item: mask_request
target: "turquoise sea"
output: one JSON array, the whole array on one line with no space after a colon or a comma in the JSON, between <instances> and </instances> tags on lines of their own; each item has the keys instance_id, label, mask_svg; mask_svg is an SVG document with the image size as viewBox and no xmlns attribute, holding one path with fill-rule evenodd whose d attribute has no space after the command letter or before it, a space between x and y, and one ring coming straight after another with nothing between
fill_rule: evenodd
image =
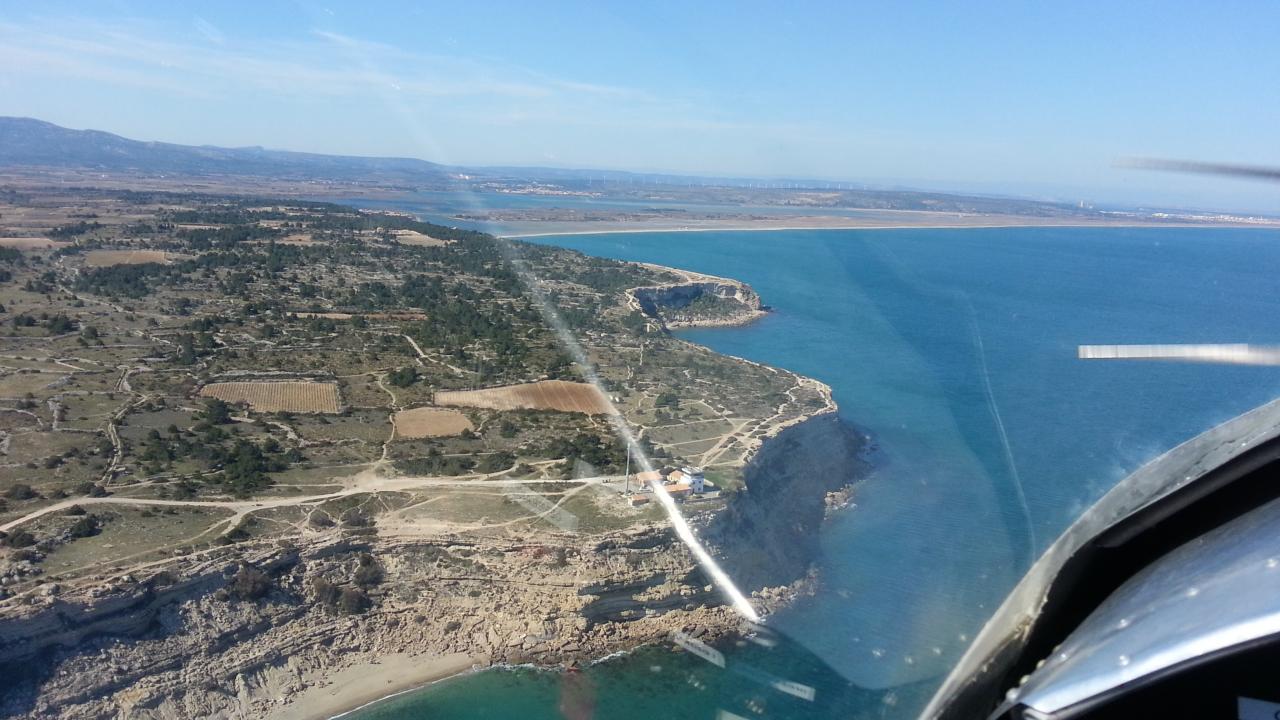
<instances>
[{"instance_id":1,"label":"turquoise sea","mask_svg":"<svg viewBox=\"0 0 1280 720\"><path fill-rule=\"evenodd\" d=\"M775 312L747 327L681 332L683 337L718 350L813 376L832 385L844 419L873 437L876 470L856 488L855 506L837 515L822 531L822 591L769 620L789 640L769 651L753 645L725 649L732 660L815 686L815 702L804 702L683 654L656 648L609 660L576 676L526 669L494 671L453 679L359 712L357 718L556 718L571 706L570 717L631 718L676 717L715 718L719 710L759 717L911 717L1028 564L1066 525L1124 475L1174 444L1280 394L1280 369L1076 359L1076 345L1099 343L1245 342L1280 345L1280 232L1248 229L1017 228L660 233L563 236L536 240L598 255L670 265L748 281Z\"/></svg>"}]
</instances>

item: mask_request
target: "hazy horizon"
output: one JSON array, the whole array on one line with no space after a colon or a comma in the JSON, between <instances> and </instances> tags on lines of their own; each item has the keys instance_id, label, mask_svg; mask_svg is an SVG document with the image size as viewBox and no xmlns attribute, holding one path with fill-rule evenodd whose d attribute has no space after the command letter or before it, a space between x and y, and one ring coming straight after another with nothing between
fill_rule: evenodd
<instances>
[{"instance_id":1,"label":"hazy horizon","mask_svg":"<svg viewBox=\"0 0 1280 720\"><path fill-rule=\"evenodd\" d=\"M195 145L248 146L329 154L412 157L448 165L549 167L731 178L798 179L1089 202L1280 213L1280 194L1273 185L1212 177L1182 176L1115 167L1123 157L1146 156L1280 166L1280 98L1267 88L1280 69L1267 29L1280 22L1280 7L1243 7L1233 14L1189 5L1172 14L1164 6L1025 8L1017 4L963 10L925 5L891 8L817 3L802 13L763 6L680 7L483 5L424 9L411 4L262 7L238 2L197 11L149 2L123 2L89 10L54 1L35 8L0 0L0 114L34 117L72 128L102 130L135 139Z\"/></svg>"}]
</instances>

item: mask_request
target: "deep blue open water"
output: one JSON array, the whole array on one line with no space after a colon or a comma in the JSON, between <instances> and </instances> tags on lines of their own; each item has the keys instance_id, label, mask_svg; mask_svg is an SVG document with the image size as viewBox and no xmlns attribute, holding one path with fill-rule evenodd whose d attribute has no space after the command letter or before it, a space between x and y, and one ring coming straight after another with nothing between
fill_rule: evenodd
<instances>
[{"instance_id":1,"label":"deep blue open water","mask_svg":"<svg viewBox=\"0 0 1280 720\"><path fill-rule=\"evenodd\" d=\"M722 707L743 716L754 703L768 717L910 717L1034 557L1075 517L1124 475L1173 445L1280 394L1280 368L1076 360L1076 345L1097 343L1280 342L1280 232L1248 229L1035 228L1031 229L930 229L659 233L546 237L536 240L607 257L661 263L750 282L775 312L749 327L681 332L681 336L720 351L811 375L832 385L844 418L869 432L876 443L876 470L856 490L856 506L836 516L823 530L822 592L770 619L793 643L784 662L751 646L729 654L812 682L819 690L815 703L797 701L691 658L656 648L602 664L567 682L561 674L526 670L488 672L455 679L363 712L359 718L556 718L566 696L601 718L714 717Z\"/></svg>"}]
</instances>

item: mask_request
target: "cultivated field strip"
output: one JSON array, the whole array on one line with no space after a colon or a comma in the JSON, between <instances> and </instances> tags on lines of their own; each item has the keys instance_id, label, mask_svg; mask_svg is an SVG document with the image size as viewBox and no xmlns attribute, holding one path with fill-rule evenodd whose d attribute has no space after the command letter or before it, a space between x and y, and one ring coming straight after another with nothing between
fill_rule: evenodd
<instances>
[{"instance_id":1,"label":"cultivated field strip","mask_svg":"<svg viewBox=\"0 0 1280 720\"><path fill-rule=\"evenodd\" d=\"M466 391L442 391L435 394L437 405L472 407L499 410L534 409L591 414L604 414L610 411L608 400L593 385L559 380L550 380L530 383Z\"/></svg>"},{"instance_id":2,"label":"cultivated field strip","mask_svg":"<svg viewBox=\"0 0 1280 720\"><path fill-rule=\"evenodd\" d=\"M69 243L61 243L42 237L0 237L0 247L24 250L39 249L64 246Z\"/></svg>"},{"instance_id":3,"label":"cultivated field strip","mask_svg":"<svg viewBox=\"0 0 1280 720\"><path fill-rule=\"evenodd\" d=\"M439 437L456 435L474 427L468 418L460 412L455 410L422 407L396 412L393 419L396 437L408 439L430 437Z\"/></svg>"},{"instance_id":4,"label":"cultivated field strip","mask_svg":"<svg viewBox=\"0 0 1280 720\"><path fill-rule=\"evenodd\" d=\"M248 403L253 410L265 412L340 413L340 399L336 383L301 381L281 381L277 382L230 382L212 383L203 387L200 392L201 396L217 398L230 403Z\"/></svg>"},{"instance_id":5,"label":"cultivated field strip","mask_svg":"<svg viewBox=\"0 0 1280 720\"><path fill-rule=\"evenodd\" d=\"M169 259L166 252L154 250L92 250L85 253L85 265L91 267L100 267L129 264L160 263L167 263Z\"/></svg>"},{"instance_id":6,"label":"cultivated field strip","mask_svg":"<svg viewBox=\"0 0 1280 720\"><path fill-rule=\"evenodd\" d=\"M331 312L293 312L287 313L292 317L307 319L308 318L320 318L336 320L348 320L358 316L368 319L381 320L427 320L427 314L420 312L406 311L408 312L381 312L359 313Z\"/></svg>"},{"instance_id":7,"label":"cultivated field strip","mask_svg":"<svg viewBox=\"0 0 1280 720\"><path fill-rule=\"evenodd\" d=\"M426 246L443 246L447 244L446 241L432 237L422 233L410 230L396 230L395 234L397 242L405 245Z\"/></svg>"}]
</instances>

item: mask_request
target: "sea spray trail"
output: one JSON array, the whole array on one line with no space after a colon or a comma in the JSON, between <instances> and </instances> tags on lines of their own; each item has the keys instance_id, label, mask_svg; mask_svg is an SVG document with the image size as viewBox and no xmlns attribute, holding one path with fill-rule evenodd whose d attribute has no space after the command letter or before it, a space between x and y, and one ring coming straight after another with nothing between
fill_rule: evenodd
<instances>
[{"instance_id":1,"label":"sea spray trail","mask_svg":"<svg viewBox=\"0 0 1280 720\"><path fill-rule=\"evenodd\" d=\"M999 410L992 386L985 348L978 322L977 313L970 298L965 294L964 299L969 312L969 319L982 370L981 374L984 391L1001 443L1006 461L1014 483L1015 492L1022 509L1026 521L1027 543L1027 554L1026 563L1028 567L1036 560L1035 549L1037 545L1035 529L1022 480L1009 442L1007 430Z\"/></svg>"},{"instance_id":2,"label":"sea spray trail","mask_svg":"<svg viewBox=\"0 0 1280 720\"><path fill-rule=\"evenodd\" d=\"M776 312L749 327L680 331L681 336L715 349L817 378L832 386L843 416L873 434L883 461L855 492L857 510L836 514L822 533L821 592L772 617L771 623L857 685L884 689L852 716L912 718L931 684L949 667L1025 566L1028 546L1039 552L1081 509L1152 454L1280 394L1280 373L1266 368L1140 363L1085 363L1074 358L1080 342L1279 342L1280 314L1274 312L1274 268L1280 265L1280 232L1207 229L1025 229L663 233L538 239L597 255L669 265L747 281ZM723 681L686 656L648 650L585 670L599 683L600 717L713 717ZM551 674L480 673L398 701L399 711L370 717L556 717L556 684ZM1024 507L1013 490L1006 450L1016 461L1037 540L1028 537ZM985 369L977 354L969 312L954 292L966 293L981 324ZM987 385L1001 402L1002 439L988 404ZM699 692L672 677L696 676L711 689Z\"/></svg>"},{"instance_id":3,"label":"sea spray trail","mask_svg":"<svg viewBox=\"0 0 1280 720\"><path fill-rule=\"evenodd\" d=\"M963 308L965 321L969 327L982 390L999 440L1003 458L1008 471L1014 495L1021 510L1025 532L1025 550L1023 561L1028 568L1036 558L1038 545L1034 522L1027 499L1026 492L1009 440L1009 436L995 396L985 343L982 335L979 316L970 293L960 288L941 286L920 276L894 252L892 244L880 243L878 247L880 256L886 259L898 275L908 278L917 292L946 298Z\"/></svg>"}]
</instances>

